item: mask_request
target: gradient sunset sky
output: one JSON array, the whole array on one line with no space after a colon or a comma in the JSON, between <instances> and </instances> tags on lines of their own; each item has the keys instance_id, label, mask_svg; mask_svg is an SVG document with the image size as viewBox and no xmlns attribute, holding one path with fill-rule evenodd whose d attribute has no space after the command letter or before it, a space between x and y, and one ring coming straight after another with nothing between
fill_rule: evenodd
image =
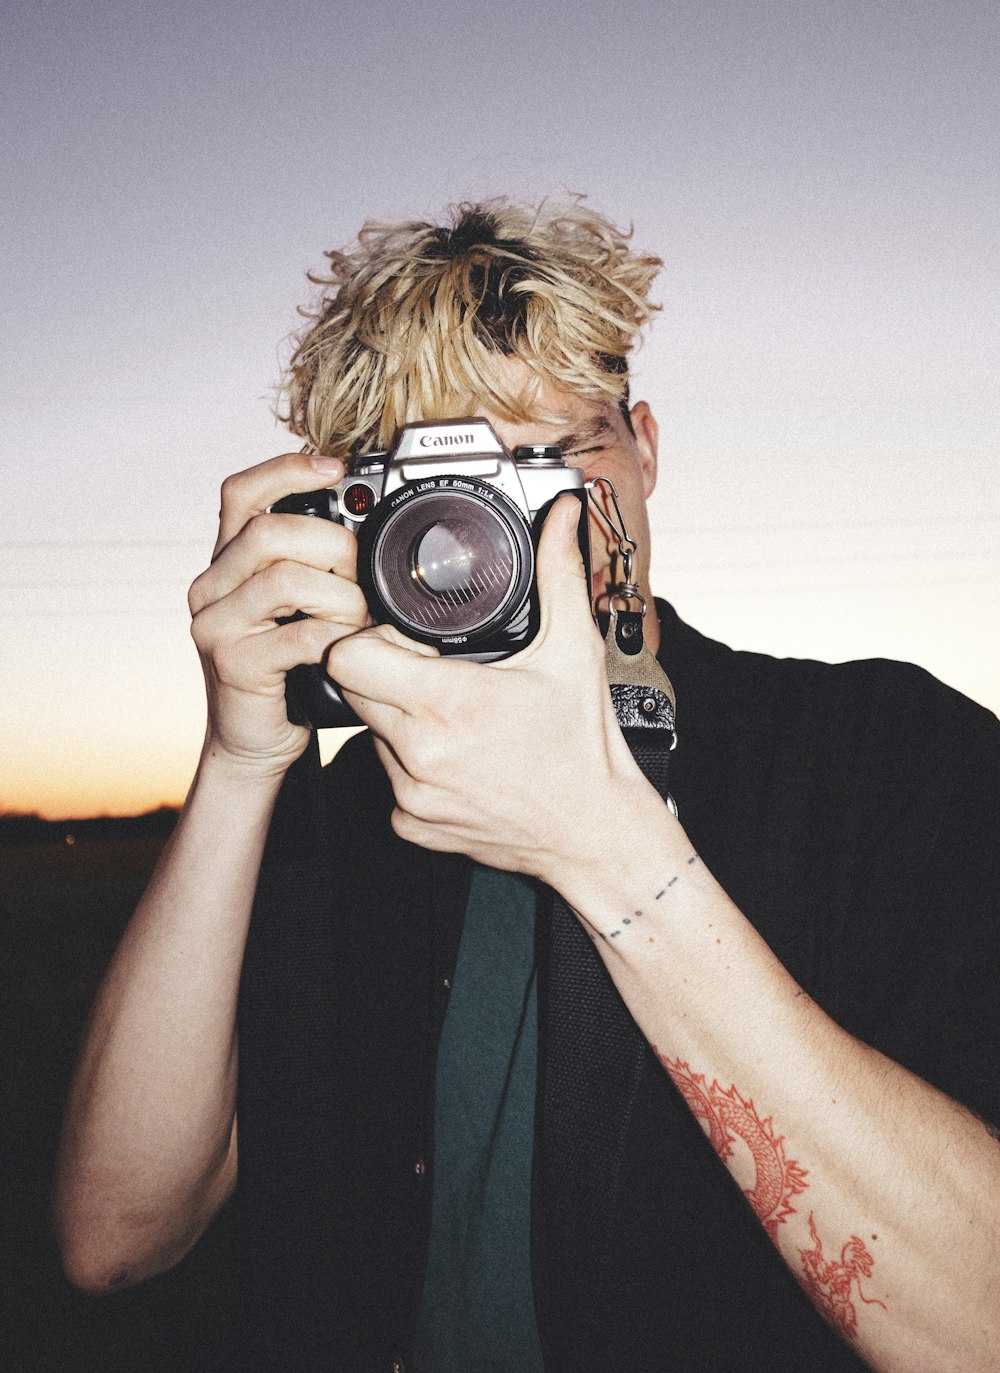
<instances>
[{"instance_id":1,"label":"gradient sunset sky","mask_svg":"<svg viewBox=\"0 0 1000 1373\"><path fill-rule=\"evenodd\" d=\"M183 798L204 730L200 672L187 629L186 589L211 552L220 481L226 474L293 446L269 410L287 340L323 249L348 243L366 217L435 217L449 201L581 191L668 263L655 294L664 308L636 362L634 394L650 400L662 423L661 480L653 499L654 585L695 626L738 647L827 659L885 655L915 661L996 711L1000 706L1000 474L998 434L1000 255L1000 12L994 0L720 3L443 4L166 1L156 5L28 0L5 6L0 26L3 125L2 272L3 639L0 807L58 816L137 811Z\"/></svg>"}]
</instances>

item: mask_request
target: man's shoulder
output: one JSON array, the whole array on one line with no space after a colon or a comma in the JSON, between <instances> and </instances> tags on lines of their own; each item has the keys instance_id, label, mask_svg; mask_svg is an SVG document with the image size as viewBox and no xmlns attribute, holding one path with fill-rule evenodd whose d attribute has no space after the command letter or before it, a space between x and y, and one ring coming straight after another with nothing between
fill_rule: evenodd
<instances>
[{"instance_id":1,"label":"man's shoulder","mask_svg":"<svg viewBox=\"0 0 1000 1373\"><path fill-rule=\"evenodd\" d=\"M780 658L754 651L732 649L686 625L669 605L661 605L665 666L678 694L678 727L683 732L685 716L699 735L754 739L770 747L812 740L831 753L845 750L865 766L884 766L897 757L941 760L984 753L1000 769L1000 722L991 712L913 663L880 658L833 663L810 659Z\"/></svg>"}]
</instances>

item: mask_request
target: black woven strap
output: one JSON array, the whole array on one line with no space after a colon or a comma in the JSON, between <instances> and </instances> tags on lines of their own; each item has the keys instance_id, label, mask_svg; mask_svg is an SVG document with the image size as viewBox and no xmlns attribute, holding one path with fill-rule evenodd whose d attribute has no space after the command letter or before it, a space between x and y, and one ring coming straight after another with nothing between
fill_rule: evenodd
<instances>
[{"instance_id":1,"label":"black woven strap","mask_svg":"<svg viewBox=\"0 0 1000 1373\"><path fill-rule=\"evenodd\" d=\"M539 973L542 985L536 1176L535 1270L541 1331L547 1348L560 1351L552 1366L574 1367L571 1349L586 1350L589 1329L607 1276L605 1267L610 1229L616 1211L625 1141L643 1073L652 1067L653 1055L611 979L589 933L557 893L552 893L550 919L540 923ZM674 738L672 705L658 700L653 723L622 729L640 769L664 799L668 799L668 765ZM620 718L631 713L616 700Z\"/></svg>"}]
</instances>

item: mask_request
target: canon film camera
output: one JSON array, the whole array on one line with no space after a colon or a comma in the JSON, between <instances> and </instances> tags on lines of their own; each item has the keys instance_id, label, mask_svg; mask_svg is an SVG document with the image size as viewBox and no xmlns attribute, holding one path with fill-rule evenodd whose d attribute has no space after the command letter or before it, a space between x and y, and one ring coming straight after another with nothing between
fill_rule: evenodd
<instances>
[{"instance_id":1,"label":"canon film camera","mask_svg":"<svg viewBox=\"0 0 1000 1373\"><path fill-rule=\"evenodd\" d=\"M286 497L271 507L274 512L316 516L338 522L356 532L358 541L358 579L374 621L392 624L411 638L435 646L442 654L486 663L511 656L531 642L538 630L539 613L534 556L544 519L556 498L565 491L576 494L580 503L578 540L590 586L590 555L586 490L582 471L566 465L558 446L519 447L511 454L484 418L468 418L406 425L392 453L372 452L353 459L347 475L333 487ZM328 675L324 663L294 667L286 677L288 719L321 727L359 724Z\"/></svg>"}]
</instances>

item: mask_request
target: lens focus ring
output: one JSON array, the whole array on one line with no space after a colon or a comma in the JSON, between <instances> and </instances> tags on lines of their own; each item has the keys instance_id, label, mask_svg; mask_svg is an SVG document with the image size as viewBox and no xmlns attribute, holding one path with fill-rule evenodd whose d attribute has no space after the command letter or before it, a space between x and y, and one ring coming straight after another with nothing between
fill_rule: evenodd
<instances>
[{"instance_id":1,"label":"lens focus ring","mask_svg":"<svg viewBox=\"0 0 1000 1373\"><path fill-rule=\"evenodd\" d=\"M459 637L475 639L501 628L518 614L528 593L533 570L533 551L529 528L518 508L494 487L456 477L440 477L429 490L426 482L408 484L377 509L364 528L363 566L377 605L370 608L376 615L429 642Z\"/></svg>"}]
</instances>

